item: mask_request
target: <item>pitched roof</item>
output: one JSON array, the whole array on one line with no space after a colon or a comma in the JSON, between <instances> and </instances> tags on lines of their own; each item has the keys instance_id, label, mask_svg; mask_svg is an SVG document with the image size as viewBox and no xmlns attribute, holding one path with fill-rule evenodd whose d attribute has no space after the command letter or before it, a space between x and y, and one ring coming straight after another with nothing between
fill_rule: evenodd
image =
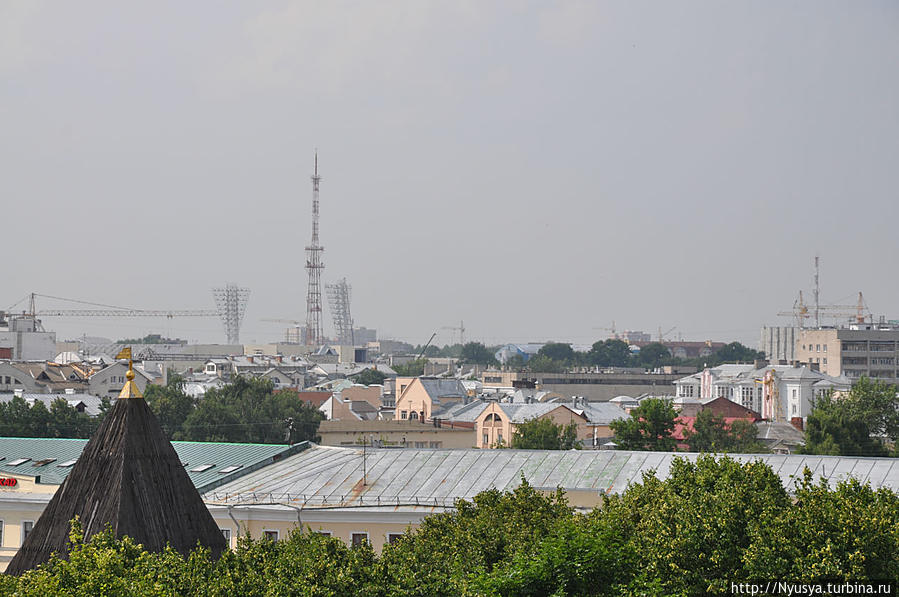
<instances>
[{"instance_id":1,"label":"pitched roof","mask_svg":"<svg viewBox=\"0 0 899 597\"><path fill-rule=\"evenodd\" d=\"M86 540L110 526L117 537L129 536L150 551L161 551L168 544L181 553L187 554L199 543L209 549L215 558L226 548L224 538L183 467L180 459L133 382L133 375L129 372L129 380L118 399L86 446L71 472L56 492L7 568L7 573L19 574L47 561L52 553L67 554L70 523L77 515L80 519Z\"/></svg>"},{"instance_id":2,"label":"pitched roof","mask_svg":"<svg viewBox=\"0 0 899 597\"><path fill-rule=\"evenodd\" d=\"M472 499L476 494L488 489L510 490L518 486L523 474L532 486L539 488L594 491L603 494L620 494L632 483L641 483L643 473L655 469L658 479L667 479L674 458L696 461L698 454L690 453L602 450L545 451L541 450L470 450L368 449L364 465L361 449L317 446L204 494L208 504L239 505L253 502L302 504L306 507L384 507L390 510L452 508L456 499ZM871 483L873 489L884 487L899 491L899 466L894 466L896 459L883 458L759 454L728 454L731 458L743 464L759 460L770 466L788 492L794 492L806 466L811 470L815 478L824 477L833 483L849 478ZM366 484L362 484L363 466L367 467Z\"/></svg>"}]
</instances>

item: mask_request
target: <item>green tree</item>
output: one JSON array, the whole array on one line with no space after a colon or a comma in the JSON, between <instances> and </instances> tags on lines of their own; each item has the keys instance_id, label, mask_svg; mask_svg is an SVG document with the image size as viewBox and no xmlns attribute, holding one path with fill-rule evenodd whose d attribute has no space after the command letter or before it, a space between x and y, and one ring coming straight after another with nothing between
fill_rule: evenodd
<instances>
[{"instance_id":1,"label":"green tree","mask_svg":"<svg viewBox=\"0 0 899 597\"><path fill-rule=\"evenodd\" d=\"M536 356L543 356L564 365L570 365L576 363L576 353L570 344L564 343L556 343L550 342L541 347Z\"/></svg>"},{"instance_id":2,"label":"green tree","mask_svg":"<svg viewBox=\"0 0 899 597\"><path fill-rule=\"evenodd\" d=\"M850 392L849 396L841 399L829 393L816 400L807 418L805 428L805 445L801 448L801 453L855 456L878 456L887 454L882 442L872 436L872 416L861 407L857 398Z\"/></svg>"},{"instance_id":3,"label":"green tree","mask_svg":"<svg viewBox=\"0 0 899 597\"><path fill-rule=\"evenodd\" d=\"M354 377L354 382L361 384L368 386L371 385L381 385L387 377L387 375L381 372L374 367L363 369L363 371Z\"/></svg>"},{"instance_id":4,"label":"green tree","mask_svg":"<svg viewBox=\"0 0 899 597\"><path fill-rule=\"evenodd\" d=\"M466 363L472 364L489 365L493 365L498 364L493 354L484 344L477 342L469 342L464 345L461 350L461 360Z\"/></svg>"},{"instance_id":5,"label":"green tree","mask_svg":"<svg viewBox=\"0 0 899 597\"><path fill-rule=\"evenodd\" d=\"M566 370L566 366L563 362L555 360L545 355L538 354L527 360L526 369L535 372L559 373Z\"/></svg>"},{"instance_id":6,"label":"green tree","mask_svg":"<svg viewBox=\"0 0 899 597\"><path fill-rule=\"evenodd\" d=\"M637 361L643 366L649 368L657 368L668 362L671 358L670 350L662 344L658 342L654 342L642 347L637 355Z\"/></svg>"},{"instance_id":7,"label":"green tree","mask_svg":"<svg viewBox=\"0 0 899 597\"><path fill-rule=\"evenodd\" d=\"M555 424L551 418L538 419L534 418L517 425L511 439L511 448L519 449L565 450L580 449L580 445L577 439L577 423L572 423L568 425Z\"/></svg>"},{"instance_id":8,"label":"green tree","mask_svg":"<svg viewBox=\"0 0 899 597\"><path fill-rule=\"evenodd\" d=\"M621 340L615 339L608 339L594 343L586 355L586 360L591 364L603 367L622 367L627 366L631 363L632 357L628 344Z\"/></svg>"},{"instance_id":9,"label":"green tree","mask_svg":"<svg viewBox=\"0 0 899 597\"><path fill-rule=\"evenodd\" d=\"M722 363L745 362L751 362L755 360L764 358L764 353L756 350L751 349L736 341L725 345L714 352L710 359L708 359L710 366L715 366Z\"/></svg>"},{"instance_id":10,"label":"green tree","mask_svg":"<svg viewBox=\"0 0 899 597\"><path fill-rule=\"evenodd\" d=\"M184 384L182 376L171 373L165 385L148 385L144 394L146 402L157 418L162 428L170 439L181 433L184 424L190 414L195 410L196 404L195 400L186 394L183 389Z\"/></svg>"},{"instance_id":11,"label":"green tree","mask_svg":"<svg viewBox=\"0 0 899 597\"><path fill-rule=\"evenodd\" d=\"M709 410L701 410L694 420L693 430L685 432L685 441L692 452L724 452L757 453L767 451L765 447L757 440L757 429L751 421L745 420L737 420L728 425L723 418Z\"/></svg>"},{"instance_id":12,"label":"green tree","mask_svg":"<svg viewBox=\"0 0 899 597\"><path fill-rule=\"evenodd\" d=\"M246 443L285 443L315 439L319 423L325 417L320 411L301 400L295 391L282 391L274 394L271 382L265 379L237 377L232 383L209 391L188 416L176 438L191 441L216 441ZM288 439L288 428L294 430Z\"/></svg>"},{"instance_id":13,"label":"green tree","mask_svg":"<svg viewBox=\"0 0 899 597\"><path fill-rule=\"evenodd\" d=\"M669 400L654 398L648 398L641 401L640 405L631 411L630 418L617 419L611 422L610 429L615 433L615 441L619 449L632 450L671 451L676 450L676 443L672 436L675 426L675 421L677 414Z\"/></svg>"},{"instance_id":14,"label":"green tree","mask_svg":"<svg viewBox=\"0 0 899 597\"><path fill-rule=\"evenodd\" d=\"M425 364L429 361L425 358L413 360L403 364L395 364L390 367L396 372L398 376L409 377L415 377L423 375Z\"/></svg>"}]
</instances>

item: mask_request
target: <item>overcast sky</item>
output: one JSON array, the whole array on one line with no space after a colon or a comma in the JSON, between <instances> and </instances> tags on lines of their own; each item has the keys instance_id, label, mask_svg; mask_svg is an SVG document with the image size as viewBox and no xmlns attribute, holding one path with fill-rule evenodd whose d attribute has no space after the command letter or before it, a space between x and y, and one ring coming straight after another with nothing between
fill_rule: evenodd
<instances>
[{"instance_id":1,"label":"overcast sky","mask_svg":"<svg viewBox=\"0 0 899 597\"><path fill-rule=\"evenodd\" d=\"M790 323L776 316L812 285L812 257L820 253L822 300L851 303L860 289L873 312L899 319L899 233L899 2L721 2L522 2L429 2L56 2L0 0L0 192L2 196L4 269L0 310L31 292L146 309L212 309L211 288L231 281L252 289L241 340L276 341L284 330L262 318L305 319L305 246L310 238L312 155L319 148L324 282L349 279L355 323L418 344L439 330L438 343L453 341L451 327L464 319L467 338L491 342L553 339L587 344L608 334L603 327L667 331L688 339L739 340L756 345L760 325ZM158 332L202 342L225 341L217 320L46 319L62 339L85 333L116 338ZM38 308L67 306L45 298Z\"/></svg>"}]
</instances>

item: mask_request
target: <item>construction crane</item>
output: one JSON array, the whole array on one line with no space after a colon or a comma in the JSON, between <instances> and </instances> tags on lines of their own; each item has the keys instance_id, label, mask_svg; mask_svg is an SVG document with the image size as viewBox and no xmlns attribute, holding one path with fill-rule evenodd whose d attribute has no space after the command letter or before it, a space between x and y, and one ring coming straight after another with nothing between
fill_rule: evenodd
<instances>
[{"instance_id":1,"label":"construction crane","mask_svg":"<svg viewBox=\"0 0 899 597\"><path fill-rule=\"evenodd\" d=\"M662 332L662 328L663 327L659 326L658 331L658 342L660 343L664 343L664 338L669 334L676 329L676 326L674 326L668 330L664 332Z\"/></svg>"},{"instance_id":2,"label":"construction crane","mask_svg":"<svg viewBox=\"0 0 899 597\"><path fill-rule=\"evenodd\" d=\"M420 360L424 355L427 349L431 344L434 339L437 335L437 332L434 332L428 341L424 346L416 359L416 360Z\"/></svg>"},{"instance_id":3,"label":"construction crane","mask_svg":"<svg viewBox=\"0 0 899 597\"><path fill-rule=\"evenodd\" d=\"M456 327L452 326L444 326L440 329L454 330L459 332L459 344L463 346L465 342L464 339L464 331L465 333L464 321L460 321L460 326Z\"/></svg>"},{"instance_id":4,"label":"construction crane","mask_svg":"<svg viewBox=\"0 0 899 597\"><path fill-rule=\"evenodd\" d=\"M32 292L6 311L13 315L12 308L27 299L29 303L29 311L22 311L21 315L34 319L39 326L39 318L48 317L163 317L171 319L177 317L222 317L223 313L219 310L161 310L137 309L40 294ZM36 297L68 302L103 308L55 309L36 309ZM236 331L228 328L229 339Z\"/></svg>"},{"instance_id":5,"label":"construction crane","mask_svg":"<svg viewBox=\"0 0 899 597\"><path fill-rule=\"evenodd\" d=\"M870 320L872 315L864 300L863 293L859 290L857 303L853 305L849 304L840 304L818 305L817 309L819 325L821 316L837 319L852 319L856 323L865 323L866 319ZM799 291L799 298L794 303L792 311L779 312L777 316L786 316L795 318L797 328L805 328L805 320L812 317L809 307L805 304L802 291Z\"/></svg>"},{"instance_id":6,"label":"construction crane","mask_svg":"<svg viewBox=\"0 0 899 597\"><path fill-rule=\"evenodd\" d=\"M606 331L610 333L610 339L620 339L616 329L616 324L614 320L611 323L611 327L595 327L592 329Z\"/></svg>"}]
</instances>

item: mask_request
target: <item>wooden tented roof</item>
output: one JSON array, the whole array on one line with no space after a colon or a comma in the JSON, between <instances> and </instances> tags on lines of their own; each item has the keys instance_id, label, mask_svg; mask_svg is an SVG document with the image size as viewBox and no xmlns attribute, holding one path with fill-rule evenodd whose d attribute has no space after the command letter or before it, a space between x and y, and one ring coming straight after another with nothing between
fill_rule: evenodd
<instances>
[{"instance_id":1,"label":"wooden tented roof","mask_svg":"<svg viewBox=\"0 0 899 597\"><path fill-rule=\"evenodd\" d=\"M160 551L168 544L184 555L200 544L210 549L215 558L226 548L225 540L183 467L177 454L134 384L129 370L129 381L116 402L84 449L81 456L48 505L6 570L9 574L19 574L48 560L53 552L67 555L70 523L76 516L80 518L86 540L110 526L117 537L129 536L150 551Z\"/></svg>"}]
</instances>

